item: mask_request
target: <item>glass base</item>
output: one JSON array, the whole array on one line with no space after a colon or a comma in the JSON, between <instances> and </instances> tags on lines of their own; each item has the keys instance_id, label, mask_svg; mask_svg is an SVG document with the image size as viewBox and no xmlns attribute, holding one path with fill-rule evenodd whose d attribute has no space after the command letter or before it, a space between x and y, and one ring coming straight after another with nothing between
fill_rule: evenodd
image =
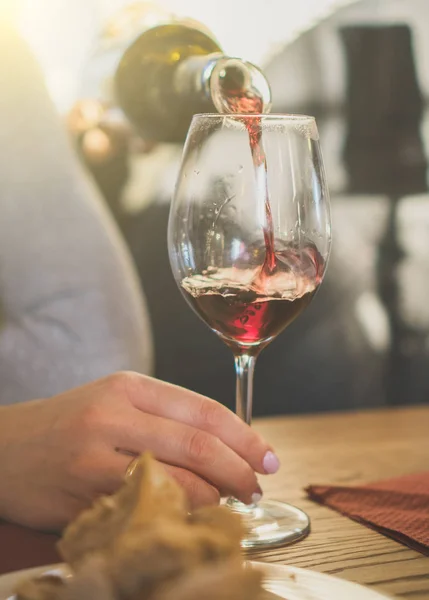
<instances>
[{"instance_id":1,"label":"glass base","mask_svg":"<svg viewBox=\"0 0 429 600\"><path fill-rule=\"evenodd\" d=\"M287 545L306 537L310 531L310 519L305 512L289 504L271 500L262 501L256 505L247 506L234 499L228 499L226 506L241 516L246 528L246 534L241 543L243 549L252 550L259 550Z\"/></svg>"}]
</instances>

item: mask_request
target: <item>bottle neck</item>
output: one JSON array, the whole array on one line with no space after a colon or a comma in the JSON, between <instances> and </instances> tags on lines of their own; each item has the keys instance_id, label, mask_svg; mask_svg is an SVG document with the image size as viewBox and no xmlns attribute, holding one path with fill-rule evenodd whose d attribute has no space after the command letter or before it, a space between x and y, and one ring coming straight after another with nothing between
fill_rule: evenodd
<instances>
[{"instance_id":1,"label":"bottle neck","mask_svg":"<svg viewBox=\"0 0 429 600\"><path fill-rule=\"evenodd\" d=\"M269 84L261 70L254 65L241 59L229 57L220 53L213 53L208 55L194 56L185 59L178 65L174 75L174 89L182 102L188 102L194 108L194 112L217 112L224 114L239 112L236 100L240 98L253 98L257 100L252 108L242 112L268 113L271 107L271 92Z\"/></svg>"}]
</instances>

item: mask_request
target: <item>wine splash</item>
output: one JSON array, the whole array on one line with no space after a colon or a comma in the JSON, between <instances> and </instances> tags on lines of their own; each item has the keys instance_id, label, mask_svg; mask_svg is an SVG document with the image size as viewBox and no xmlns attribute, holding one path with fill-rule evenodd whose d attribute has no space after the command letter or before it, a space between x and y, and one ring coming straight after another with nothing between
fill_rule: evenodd
<instances>
[{"instance_id":1,"label":"wine splash","mask_svg":"<svg viewBox=\"0 0 429 600\"><path fill-rule=\"evenodd\" d=\"M325 263L313 244L301 249L290 247L276 253L276 269L270 273L266 271L264 277L260 276L260 267L253 269L243 269L235 268L206 270L203 274L185 278L181 284L189 303L208 325L230 346L236 351L243 349L251 353L253 347L255 353L268 343L294 320L308 305L321 283Z\"/></svg>"}]
</instances>

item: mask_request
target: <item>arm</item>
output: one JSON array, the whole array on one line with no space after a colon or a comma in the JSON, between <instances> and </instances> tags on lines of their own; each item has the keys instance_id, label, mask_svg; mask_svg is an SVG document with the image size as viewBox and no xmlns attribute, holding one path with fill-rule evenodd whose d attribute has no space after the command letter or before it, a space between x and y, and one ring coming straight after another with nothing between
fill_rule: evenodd
<instances>
[{"instance_id":1,"label":"arm","mask_svg":"<svg viewBox=\"0 0 429 600\"><path fill-rule=\"evenodd\" d=\"M144 302L131 261L119 235L95 191L81 169L68 143L60 121L48 98L40 72L25 46L13 32L0 27L0 134L2 153L0 164L0 361L1 403L5 404L37 397L46 397L117 370L128 369L144 372L151 368L151 338Z\"/></svg>"}]
</instances>

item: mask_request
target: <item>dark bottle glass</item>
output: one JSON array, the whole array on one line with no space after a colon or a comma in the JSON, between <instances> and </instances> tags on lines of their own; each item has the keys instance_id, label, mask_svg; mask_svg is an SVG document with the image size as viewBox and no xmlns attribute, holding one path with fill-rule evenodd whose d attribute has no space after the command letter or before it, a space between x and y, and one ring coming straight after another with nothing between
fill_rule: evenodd
<instances>
[{"instance_id":1,"label":"dark bottle glass","mask_svg":"<svg viewBox=\"0 0 429 600\"><path fill-rule=\"evenodd\" d=\"M203 112L228 112L228 99L233 95L257 96L261 99L262 111L269 112L271 104L271 94L269 85L263 73L254 64L224 55L219 44L212 34L204 25L189 19L179 19L147 3L142 3L126 8L109 23L102 34L98 48L84 76L84 87L81 95L87 98L98 98L111 107L119 107L138 134L146 139L167 142L184 142L192 115Z\"/></svg>"}]
</instances>

